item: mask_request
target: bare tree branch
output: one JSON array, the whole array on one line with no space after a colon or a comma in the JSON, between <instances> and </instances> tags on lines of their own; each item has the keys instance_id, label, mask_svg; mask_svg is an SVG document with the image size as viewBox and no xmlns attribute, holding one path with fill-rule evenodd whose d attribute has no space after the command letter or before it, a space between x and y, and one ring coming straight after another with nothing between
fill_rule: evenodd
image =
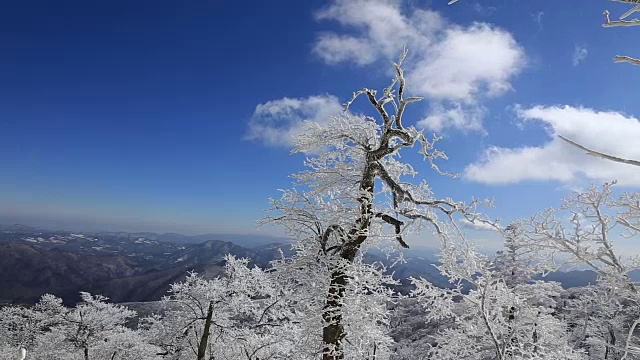
<instances>
[{"instance_id":1,"label":"bare tree branch","mask_svg":"<svg viewBox=\"0 0 640 360\"><path fill-rule=\"evenodd\" d=\"M636 12L639 12L640 10L640 5L638 5L634 7L620 16L620 19L625 19L629 16Z\"/></svg>"},{"instance_id":2,"label":"bare tree branch","mask_svg":"<svg viewBox=\"0 0 640 360\"><path fill-rule=\"evenodd\" d=\"M621 20L617 20L611 21L610 18L610 14L608 10L605 10L603 14L605 15L605 22L601 25L606 28L613 27L627 27L636 26L640 25L640 19L626 20L622 20L637 11L639 11L637 6L628 11L620 17Z\"/></svg>"},{"instance_id":3,"label":"bare tree branch","mask_svg":"<svg viewBox=\"0 0 640 360\"><path fill-rule=\"evenodd\" d=\"M383 213L379 213L375 215L377 216L376 217L380 218L387 223L393 226L394 226L396 237L396 239L401 246L405 248L410 248L408 244L404 241L401 235L401 226L405 224L401 221L389 215Z\"/></svg>"},{"instance_id":4,"label":"bare tree branch","mask_svg":"<svg viewBox=\"0 0 640 360\"><path fill-rule=\"evenodd\" d=\"M614 62L622 62L631 63L629 64L640 66L640 59L634 58L628 56L624 56L618 55L614 57Z\"/></svg>"},{"instance_id":5,"label":"bare tree branch","mask_svg":"<svg viewBox=\"0 0 640 360\"><path fill-rule=\"evenodd\" d=\"M572 145L586 152L586 154L596 157L598 157L616 162L628 164L636 166L640 166L640 161L632 160L625 159L603 153L593 150L592 150L577 143L561 135L558 135L559 138Z\"/></svg>"}]
</instances>

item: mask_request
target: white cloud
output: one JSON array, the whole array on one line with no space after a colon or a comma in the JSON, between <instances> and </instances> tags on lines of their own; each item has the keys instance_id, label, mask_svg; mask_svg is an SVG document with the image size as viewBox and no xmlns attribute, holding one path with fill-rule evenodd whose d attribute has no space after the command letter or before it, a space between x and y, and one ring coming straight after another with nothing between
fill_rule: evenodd
<instances>
[{"instance_id":1,"label":"white cloud","mask_svg":"<svg viewBox=\"0 0 640 360\"><path fill-rule=\"evenodd\" d=\"M330 64L335 64L351 60L360 65L370 64L376 60L377 55L374 50L370 48L364 40L346 36L342 36L330 33L327 33L320 36L316 45L313 50L318 56L322 57L324 61Z\"/></svg>"},{"instance_id":2,"label":"white cloud","mask_svg":"<svg viewBox=\"0 0 640 360\"><path fill-rule=\"evenodd\" d=\"M574 51L573 53L572 60L573 66L577 66L578 65L585 60L588 54L588 49L587 51L586 45L584 46L575 45Z\"/></svg>"},{"instance_id":3,"label":"white cloud","mask_svg":"<svg viewBox=\"0 0 640 360\"><path fill-rule=\"evenodd\" d=\"M396 58L404 44L410 49L410 59L406 62L408 83L412 94L426 97L435 109L419 123L438 131L450 127L468 130L482 130L481 102L485 98L498 96L511 89L510 79L521 71L525 64L525 53L509 32L485 23L475 23L469 26L462 26L449 23L437 12L405 6L400 0L337 0L317 13L316 18L323 20L334 20L351 30L348 35L332 33L325 33L319 36L313 51L316 55L329 64L352 62L358 65L368 65L380 60L388 60ZM468 115L465 110L473 110Z\"/></svg>"},{"instance_id":4,"label":"white cloud","mask_svg":"<svg viewBox=\"0 0 640 360\"><path fill-rule=\"evenodd\" d=\"M460 223L462 228L463 228L471 230L488 231L496 231L495 227L489 224L483 222L477 221L472 222L466 219L462 219Z\"/></svg>"},{"instance_id":5,"label":"white cloud","mask_svg":"<svg viewBox=\"0 0 640 360\"><path fill-rule=\"evenodd\" d=\"M427 128L439 132L448 127L456 128L465 131L477 131L484 132L482 125L482 119L486 112L485 109L477 105L469 105L458 103L452 103L447 107L441 104L435 103L432 106L428 115L417 123L417 127Z\"/></svg>"},{"instance_id":6,"label":"white cloud","mask_svg":"<svg viewBox=\"0 0 640 360\"><path fill-rule=\"evenodd\" d=\"M434 32L433 27L441 25L442 19L436 13L419 10L409 19L400 10L401 2L396 0L339 0L316 13L316 19L321 20L334 20L345 26L355 28L358 36L331 34L342 39L350 39L359 44L366 45L366 52L375 56L375 60L382 58L396 57L404 44L415 43L426 39L422 36L421 32ZM330 63L334 63L334 59L338 58L342 61L351 61L361 64L370 62L362 62L360 55L347 48L335 46L327 46L326 41L328 34L322 34L316 44L314 51L320 58Z\"/></svg>"},{"instance_id":7,"label":"white cloud","mask_svg":"<svg viewBox=\"0 0 640 360\"><path fill-rule=\"evenodd\" d=\"M445 31L442 39L425 50L421 60L410 70L409 79L418 93L432 99L465 102L474 102L480 94L487 96L497 96L512 88L508 80L519 71L524 61L522 51L509 33L486 24L475 24L467 28L454 26Z\"/></svg>"},{"instance_id":8,"label":"white cloud","mask_svg":"<svg viewBox=\"0 0 640 360\"><path fill-rule=\"evenodd\" d=\"M553 180L565 183L571 183L583 178L600 182L615 180L627 185L640 185L639 169L635 167L589 156L582 151L562 141L556 135L562 135L576 142L594 150L625 158L640 159L640 147L634 146L640 136L640 122L635 118L616 112L566 106L537 106L527 109L517 108L516 112L521 119L540 123L545 126L552 140L539 146L512 148L494 147L487 149L480 160L466 167L463 176L474 181L491 184L506 184L529 180Z\"/></svg>"},{"instance_id":9,"label":"white cloud","mask_svg":"<svg viewBox=\"0 0 640 360\"><path fill-rule=\"evenodd\" d=\"M322 123L326 123L335 115L342 111L342 106L337 97L330 95L319 95L305 98L284 98L257 105L250 122L246 138L250 140L258 140L267 145L290 147L294 145L294 137L304 131L306 121L312 121Z\"/></svg>"}]
</instances>

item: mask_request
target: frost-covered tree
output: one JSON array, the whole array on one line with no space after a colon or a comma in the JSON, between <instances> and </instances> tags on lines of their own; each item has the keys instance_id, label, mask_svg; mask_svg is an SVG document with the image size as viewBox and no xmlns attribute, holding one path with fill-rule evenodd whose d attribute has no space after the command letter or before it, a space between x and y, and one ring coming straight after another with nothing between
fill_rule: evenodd
<instances>
[{"instance_id":1,"label":"frost-covered tree","mask_svg":"<svg viewBox=\"0 0 640 360\"><path fill-rule=\"evenodd\" d=\"M549 253L540 248L535 242L523 235L524 230L519 223L514 223L499 231L503 237L503 243L504 249L497 252L492 264L492 269L498 276L502 278L508 287L513 287L519 284L526 283L531 280L533 276L545 272L550 266Z\"/></svg>"},{"instance_id":2,"label":"frost-covered tree","mask_svg":"<svg viewBox=\"0 0 640 360\"><path fill-rule=\"evenodd\" d=\"M638 205L639 195L635 193L625 193L616 200L613 196L613 186L615 182L606 183L600 188L593 185L583 191L574 191L564 199L563 204L557 209L550 208L538 213L530 219L522 222L525 236L537 245L563 255L565 262L587 266L603 278L628 279L628 272L638 267L638 259L632 255L624 257L614 249L615 239L635 236L640 228L640 209Z\"/></svg>"},{"instance_id":3,"label":"frost-covered tree","mask_svg":"<svg viewBox=\"0 0 640 360\"><path fill-rule=\"evenodd\" d=\"M3 348L3 352L10 352L20 348L32 348L36 338L42 331L41 321L33 310L18 306L11 306L0 309L0 338Z\"/></svg>"},{"instance_id":4,"label":"frost-covered tree","mask_svg":"<svg viewBox=\"0 0 640 360\"><path fill-rule=\"evenodd\" d=\"M548 209L522 223L525 228L524 235L539 246L555 252L560 265L569 263L575 265L586 266L598 274L598 283L577 292L567 301L566 310L569 314L566 318L571 319L574 341L577 347L586 349L592 359L620 359L626 352L630 359L630 348L635 348L634 325L640 310L640 296L636 284L631 281L629 273L640 266L637 256L631 255L625 256L614 247L615 238L634 237L640 229L640 199L638 193L624 193L617 198L613 196L612 183L606 183L600 188L593 186L583 191L576 191L569 195L559 209Z\"/></svg>"},{"instance_id":5,"label":"frost-covered tree","mask_svg":"<svg viewBox=\"0 0 640 360\"><path fill-rule=\"evenodd\" d=\"M395 79L379 94L374 90L366 88L356 92L346 104L344 112L325 124L308 123L305 132L297 138L295 152L308 154L305 164L308 170L295 174L296 185L294 189L284 191L282 199L273 201L275 214L265 220L282 224L293 237L304 242L300 246L310 255L318 257L326 270L319 273L328 275L321 285L326 286L321 312L323 324L322 335L324 360L344 358L349 336L357 336L358 329L347 332L345 305L348 300L347 293L354 276L350 273L366 248L391 237L400 247L408 247L403 235L412 230L419 230L427 224L438 235L447 231L445 223L459 213L474 221L477 217L473 212L475 201L468 204L447 198L436 198L426 181L409 182L418 173L412 165L401 160L400 155L402 151L418 145L419 151L437 172L441 173L433 161L439 158L447 158L443 153L434 149L436 138L430 142L422 132L403 119L407 105L422 99L407 96L402 61L406 54L406 50L395 64ZM353 102L363 95L375 111L376 117L356 114L348 111Z\"/></svg>"},{"instance_id":6,"label":"frost-covered tree","mask_svg":"<svg viewBox=\"0 0 640 360\"><path fill-rule=\"evenodd\" d=\"M638 359L637 342L632 324L633 320L637 318L639 309L636 301L628 298L621 293L601 283L571 290L570 295L563 303L562 316L566 319L570 329L571 342L577 348L583 349L588 355L590 359L621 359L627 351L627 359Z\"/></svg>"},{"instance_id":7,"label":"frost-covered tree","mask_svg":"<svg viewBox=\"0 0 640 360\"><path fill-rule=\"evenodd\" d=\"M146 319L146 336L149 341L162 349L159 354L171 359L243 359L252 360L278 358L294 358L293 353L294 345L299 340L296 333L296 315L291 306L285 285L276 283L270 274L257 267L249 268L247 259L237 259L230 255L226 258L225 275L208 281L193 272L182 282L171 284L170 295L163 300L165 310L163 315Z\"/></svg>"},{"instance_id":8,"label":"frost-covered tree","mask_svg":"<svg viewBox=\"0 0 640 360\"><path fill-rule=\"evenodd\" d=\"M391 334L395 342L394 347L394 352L391 359L396 360L410 360L423 359L427 357L431 349L436 343L436 337L439 332L455 325L455 319L443 319L439 321L432 319L430 321L426 319L424 304L419 301L415 298L406 298L398 301L393 307L393 311L391 317Z\"/></svg>"},{"instance_id":9,"label":"frost-covered tree","mask_svg":"<svg viewBox=\"0 0 640 360\"><path fill-rule=\"evenodd\" d=\"M520 230L512 225L502 232L506 236L507 251L492 257L481 254L463 239L459 241L445 243L441 255L440 271L450 279L452 286L447 289L439 288L422 279L411 279L416 287L412 295L425 307L424 321L438 323L449 322L431 337L429 351L413 358L434 359L475 359L479 360L498 359L582 359L581 352L573 349L569 342L566 323L557 317L558 302L564 292L558 283L531 280L531 276L541 271L542 258L534 259L520 241Z\"/></svg>"},{"instance_id":10,"label":"frost-covered tree","mask_svg":"<svg viewBox=\"0 0 640 360\"><path fill-rule=\"evenodd\" d=\"M81 358L85 360L96 359L126 359L133 358L146 359L149 355L153 355L153 348L144 344L141 337L135 332L124 326L128 320L134 317L136 313L123 306L108 303L106 297L81 292L82 302L64 312L60 317L60 322L44 335L40 340L40 349L46 353L54 350L57 354L56 358L66 359Z\"/></svg>"},{"instance_id":11,"label":"frost-covered tree","mask_svg":"<svg viewBox=\"0 0 640 360\"><path fill-rule=\"evenodd\" d=\"M37 347L39 338L52 328L58 325L65 310L61 299L49 294L45 294L35 306L31 308L26 308L22 306L11 306L0 308L0 349L0 353L9 355L8 359L13 359L22 355L23 350L30 353Z\"/></svg>"},{"instance_id":12,"label":"frost-covered tree","mask_svg":"<svg viewBox=\"0 0 640 360\"><path fill-rule=\"evenodd\" d=\"M82 302L70 309L63 306L61 299L49 294L44 295L36 305L30 308L17 307L6 307L0 310L0 342L11 349L1 353L11 353L10 359L14 359L15 350L21 347L27 351L27 358L56 360L85 359L102 359L117 360L134 358L143 360L154 358L157 349L146 343L139 333L126 327L124 323L136 313L121 306L107 303L106 298L81 292Z\"/></svg>"}]
</instances>

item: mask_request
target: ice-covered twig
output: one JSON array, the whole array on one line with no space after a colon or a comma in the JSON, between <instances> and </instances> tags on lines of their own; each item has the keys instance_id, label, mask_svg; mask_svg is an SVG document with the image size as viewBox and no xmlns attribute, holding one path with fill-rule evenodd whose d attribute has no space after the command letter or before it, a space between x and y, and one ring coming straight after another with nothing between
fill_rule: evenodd
<instances>
[{"instance_id":1,"label":"ice-covered twig","mask_svg":"<svg viewBox=\"0 0 640 360\"><path fill-rule=\"evenodd\" d=\"M559 138L572 145L584 151L589 155L617 162L622 163L638 166L640 166L640 161L632 160L621 158L603 153L590 149L571 140L561 135L558 135ZM639 63L636 65L640 65L640 61Z\"/></svg>"},{"instance_id":2,"label":"ice-covered twig","mask_svg":"<svg viewBox=\"0 0 640 360\"><path fill-rule=\"evenodd\" d=\"M622 62L631 63L629 64L640 66L640 59L627 56L621 56L619 55L614 57L614 62Z\"/></svg>"}]
</instances>

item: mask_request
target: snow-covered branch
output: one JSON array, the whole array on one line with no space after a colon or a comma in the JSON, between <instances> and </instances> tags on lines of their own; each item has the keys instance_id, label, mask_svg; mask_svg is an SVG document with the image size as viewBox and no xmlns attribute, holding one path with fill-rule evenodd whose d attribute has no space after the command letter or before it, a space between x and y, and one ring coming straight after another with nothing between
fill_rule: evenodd
<instances>
[{"instance_id":1,"label":"snow-covered branch","mask_svg":"<svg viewBox=\"0 0 640 360\"><path fill-rule=\"evenodd\" d=\"M571 140L559 134L558 137L573 146L585 151L587 155L589 155L609 160L616 162L628 164L636 166L640 166L640 161L621 158L600 152L590 149Z\"/></svg>"}]
</instances>

